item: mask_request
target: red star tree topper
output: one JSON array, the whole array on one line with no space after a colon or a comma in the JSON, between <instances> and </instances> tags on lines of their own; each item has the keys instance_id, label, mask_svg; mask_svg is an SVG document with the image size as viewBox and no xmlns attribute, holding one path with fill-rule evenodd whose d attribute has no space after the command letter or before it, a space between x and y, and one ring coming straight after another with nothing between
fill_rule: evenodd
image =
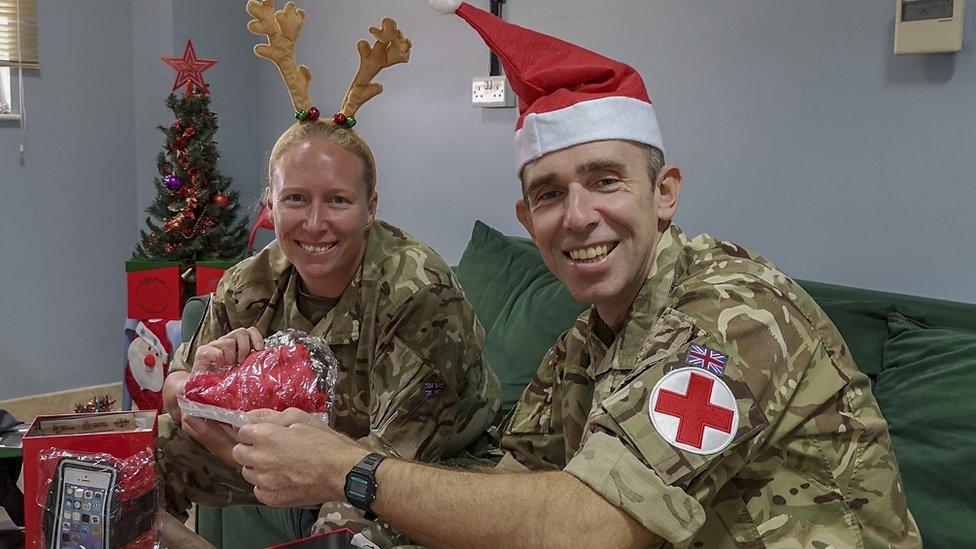
<instances>
[{"instance_id":1,"label":"red star tree topper","mask_svg":"<svg viewBox=\"0 0 976 549\"><path fill-rule=\"evenodd\" d=\"M216 64L218 60L197 58L191 39L188 41L182 58L162 56L162 60L178 72L172 90L176 91L184 83L187 87L185 92L186 96L193 92L194 86L203 94L209 93L209 89L202 76L202 72Z\"/></svg>"}]
</instances>

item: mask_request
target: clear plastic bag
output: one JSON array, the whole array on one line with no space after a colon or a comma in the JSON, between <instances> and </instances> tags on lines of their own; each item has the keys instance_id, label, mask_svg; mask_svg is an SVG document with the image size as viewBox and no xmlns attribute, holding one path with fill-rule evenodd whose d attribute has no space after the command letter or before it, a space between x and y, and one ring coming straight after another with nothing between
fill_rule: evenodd
<instances>
[{"instance_id":1,"label":"clear plastic bag","mask_svg":"<svg viewBox=\"0 0 976 549\"><path fill-rule=\"evenodd\" d=\"M339 365L337 359L323 339L290 329L265 338L265 348L260 351L252 351L242 363L226 369L194 373L188 378L183 393L177 398L183 414L219 421L238 427L249 423L245 413L251 410L265 408L282 411L288 408L298 408L329 423Z\"/></svg>"},{"instance_id":2,"label":"clear plastic bag","mask_svg":"<svg viewBox=\"0 0 976 549\"><path fill-rule=\"evenodd\" d=\"M36 546L55 549L84 548L119 549L147 549L159 547L159 530L160 518L158 514L159 480L156 473L154 450L148 449L123 459L104 453L86 453L51 448L38 454L39 485L36 490L37 500L32 503L44 509L40 532L28 532L29 538L40 541Z\"/></svg>"}]
</instances>

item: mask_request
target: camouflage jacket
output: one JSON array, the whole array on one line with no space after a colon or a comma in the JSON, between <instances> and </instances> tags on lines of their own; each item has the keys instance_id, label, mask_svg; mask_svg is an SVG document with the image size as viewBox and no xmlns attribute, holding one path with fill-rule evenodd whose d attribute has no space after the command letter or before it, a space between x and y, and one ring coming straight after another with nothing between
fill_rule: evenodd
<instances>
[{"instance_id":1,"label":"camouflage jacket","mask_svg":"<svg viewBox=\"0 0 976 549\"><path fill-rule=\"evenodd\" d=\"M690 240L674 225L662 235L647 279L609 349L594 332L599 318L594 309L584 312L549 352L503 430L502 447L528 468L560 468L575 476L658 536L657 545L686 547L760 547L770 545L796 547L919 547L919 532L907 508L886 425L865 376L858 371L840 334L812 299L770 262L737 246L702 235Z\"/></svg>"},{"instance_id":2,"label":"camouflage jacket","mask_svg":"<svg viewBox=\"0 0 976 549\"><path fill-rule=\"evenodd\" d=\"M378 221L370 228L362 268L331 311L314 327L299 311L296 299L300 277L274 241L261 252L226 271L193 338L177 351L170 371L189 370L197 347L240 327L256 326L265 335L292 327L324 338L342 365L337 380L333 423L337 430L360 439L370 448L393 456L430 462L453 456L483 433L492 421L498 407L498 380L483 357L484 332L451 269L433 250L397 228Z\"/></svg>"}]
</instances>

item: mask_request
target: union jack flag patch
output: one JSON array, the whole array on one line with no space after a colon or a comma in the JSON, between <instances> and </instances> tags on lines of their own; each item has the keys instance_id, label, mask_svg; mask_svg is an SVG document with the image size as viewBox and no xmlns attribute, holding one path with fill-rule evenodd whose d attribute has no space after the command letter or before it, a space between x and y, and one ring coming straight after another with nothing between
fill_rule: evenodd
<instances>
[{"instance_id":1,"label":"union jack flag patch","mask_svg":"<svg viewBox=\"0 0 976 549\"><path fill-rule=\"evenodd\" d=\"M687 359L687 363L704 369L718 375L724 374L727 356L716 352L703 346L692 344L688 352Z\"/></svg>"},{"instance_id":2,"label":"union jack flag patch","mask_svg":"<svg viewBox=\"0 0 976 549\"><path fill-rule=\"evenodd\" d=\"M441 395L443 392L445 385L444 381L424 381L423 386L424 396L429 399L430 398Z\"/></svg>"}]
</instances>

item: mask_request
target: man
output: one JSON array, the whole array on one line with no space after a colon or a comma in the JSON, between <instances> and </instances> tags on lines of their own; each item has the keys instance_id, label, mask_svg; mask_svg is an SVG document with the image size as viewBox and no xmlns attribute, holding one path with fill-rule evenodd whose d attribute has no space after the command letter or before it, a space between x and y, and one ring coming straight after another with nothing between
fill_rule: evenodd
<instances>
[{"instance_id":1,"label":"man","mask_svg":"<svg viewBox=\"0 0 976 549\"><path fill-rule=\"evenodd\" d=\"M679 167L664 163L656 117L640 76L629 67L564 42L508 24L466 4L431 1L469 21L501 59L522 107L515 143L524 196L515 209L549 267L577 299L593 305L552 348L503 429L501 469L535 472L489 474L448 470L392 459L383 460L298 412L255 412L233 452L260 500L273 505L309 503L341 497L375 513L414 540L436 546L496 547L523 546L585 547L712 546L917 547L922 542L905 502L886 427L866 377L858 372L838 332L809 296L770 262L731 243L684 235L671 221L677 210L683 178Z\"/></svg>"}]
</instances>

